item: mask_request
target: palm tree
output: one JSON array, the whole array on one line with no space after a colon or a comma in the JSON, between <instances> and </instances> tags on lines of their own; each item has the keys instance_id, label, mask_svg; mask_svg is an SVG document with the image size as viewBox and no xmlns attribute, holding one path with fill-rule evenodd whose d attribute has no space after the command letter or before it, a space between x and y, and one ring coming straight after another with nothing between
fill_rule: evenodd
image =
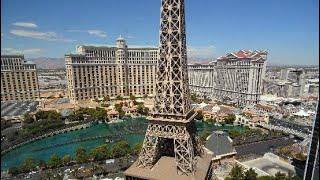
<instances>
[{"instance_id":1,"label":"palm tree","mask_svg":"<svg viewBox=\"0 0 320 180\"><path fill-rule=\"evenodd\" d=\"M244 176L244 180L257 180L257 174L251 167L250 169L246 171Z\"/></svg>"}]
</instances>

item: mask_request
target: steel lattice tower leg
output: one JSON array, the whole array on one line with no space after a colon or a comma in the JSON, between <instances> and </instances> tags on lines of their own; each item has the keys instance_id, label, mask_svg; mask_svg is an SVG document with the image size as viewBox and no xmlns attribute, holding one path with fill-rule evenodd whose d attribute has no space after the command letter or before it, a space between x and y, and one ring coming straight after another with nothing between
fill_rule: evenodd
<instances>
[{"instance_id":1,"label":"steel lattice tower leg","mask_svg":"<svg viewBox=\"0 0 320 180\"><path fill-rule=\"evenodd\" d=\"M139 156L137 165L140 167L152 167L163 154L171 152L169 147L173 147L171 156L175 157L178 174L188 175L195 172L196 164L195 156L201 154L201 147L197 138L193 120L194 116L196 115L191 107L190 100L190 95L188 82L187 61L185 26L184 0L162 0L161 3L160 41L160 49L158 65L158 71L156 81L156 86L155 105L152 111L152 116L148 117L149 123L146 133L142 149Z\"/></svg>"},{"instance_id":2,"label":"steel lattice tower leg","mask_svg":"<svg viewBox=\"0 0 320 180\"><path fill-rule=\"evenodd\" d=\"M195 168L195 152L197 153L196 149L200 148L197 143L197 140L192 138L193 133L191 135L185 126L166 125L154 124L149 124L145 137L143 145L138 161L138 165L141 167L152 167L156 161L160 158L160 154L162 149L159 148L159 143L160 143L159 139L164 138L169 139L173 139L174 152L175 160L176 158L177 170L178 174L185 174L192 173Z\"/></svg>"}]
</instances>

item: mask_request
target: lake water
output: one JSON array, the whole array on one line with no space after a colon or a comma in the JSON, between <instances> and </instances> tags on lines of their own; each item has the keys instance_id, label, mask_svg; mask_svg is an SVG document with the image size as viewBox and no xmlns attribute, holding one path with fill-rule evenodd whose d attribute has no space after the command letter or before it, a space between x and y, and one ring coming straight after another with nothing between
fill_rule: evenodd
<instances>
[{"instance_id":1,"label":"lake water","mask_svg":"<svg viewBox=\"0 0 320 180\"><path fill-rule=\"evenodd\" d=\"M96 147L105 143L106 138L101 138L97 139L78 142L72 142L76 139L82 139L90 137L102 136L111 135L116 135L123 132L123 137L120 138L127 140L130 145L133 146L138 143L143 141L145 129L147 128L147 121L142 118L137 118L135 119L127 120L121 123L113 124L101 124L95 125L86 129L82 129L77 131L73 131L62 134L57 135L39 140L33 142L19 147L5 154L1 158L1 170L5 170L11 167L15 166L19 166L26 158L31 157L37 160L37 161L41 160L48 161L53 153L57 154L60 158L67 154L71 155L73 157L75 156L75 152L78 147L83 147L89 152L92 148ZM223 130L227 131L233 129L234 129L240 132L244 132L244 128L241 127L227 126L218 127L208 123L197 122L196 125L198 133L199 135L206 128L209 132L215 130ZM139 133L132 133L137 131L139 128ZM114 143L110 143L111 146Z\"/></svg>"}]
</instances>

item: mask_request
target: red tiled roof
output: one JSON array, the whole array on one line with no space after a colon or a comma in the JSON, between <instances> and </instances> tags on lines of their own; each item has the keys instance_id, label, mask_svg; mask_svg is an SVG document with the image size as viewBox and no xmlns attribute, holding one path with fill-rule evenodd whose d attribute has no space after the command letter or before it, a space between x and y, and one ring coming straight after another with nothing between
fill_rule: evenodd
<instances>
[{"instance_id":1,"label":"red tiled roof","mask_svg":"<svg viewBox=\"0 0 320 180\"><path fill-rule=\"evenodd\" d=\"M231 58L244 59L261 58L261 55L267 53L263 51L257 51L243 50L239 50L241 51L233 52L234 53L229 53L225 56L221 56L217 59L219 60L223 60Z\"/></svg>"}]
</instances>

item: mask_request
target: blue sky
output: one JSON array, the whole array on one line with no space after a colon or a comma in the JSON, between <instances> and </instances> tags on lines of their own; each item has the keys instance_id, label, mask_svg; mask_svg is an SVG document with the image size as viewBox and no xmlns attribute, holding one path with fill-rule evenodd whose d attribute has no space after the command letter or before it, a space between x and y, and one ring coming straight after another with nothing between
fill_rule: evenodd
<instances>
[{"instance_id":1,"label":"blue sky","mask_svg":"<svg viewBox=\"0 0 320 180\"><path fill-rule=\"evenodd\" d=\"M159 33L160 0L34 0L1 0L1 53L24 53L26 58L41 57L62 57L66 54L75 51L76 44L114 44L116 39L120 34L126 38L128 46L133 45L158 45ZM188 51L188 56L192 59L197 58L209 60L227 53L242 49L265 49L269 51L268 62L274 64L318 64L319 54L319 23L319 4L318 0L186 0L186 20Z\"/></svg>"}]
</instances>

